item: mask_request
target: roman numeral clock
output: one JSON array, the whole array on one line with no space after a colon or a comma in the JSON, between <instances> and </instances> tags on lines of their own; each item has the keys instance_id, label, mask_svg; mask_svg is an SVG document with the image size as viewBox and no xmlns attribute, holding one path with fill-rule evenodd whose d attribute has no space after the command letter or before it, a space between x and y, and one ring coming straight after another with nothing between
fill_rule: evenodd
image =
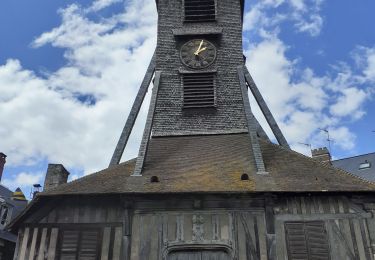
<instances>
[{"instance_id":1,"label":"roman numeral clock","mask_svg":"<svg viewBox=\"0 0 375 260\"><path fill-rule=\"evenodd\" d=\"M209 41L204 39L193 39L182 45L180 52L180 56L182 63L186 66L190 68L199 70L207 67L213 64L216 58L217 51L215 45Z\"/></svg>"}]
</instances>

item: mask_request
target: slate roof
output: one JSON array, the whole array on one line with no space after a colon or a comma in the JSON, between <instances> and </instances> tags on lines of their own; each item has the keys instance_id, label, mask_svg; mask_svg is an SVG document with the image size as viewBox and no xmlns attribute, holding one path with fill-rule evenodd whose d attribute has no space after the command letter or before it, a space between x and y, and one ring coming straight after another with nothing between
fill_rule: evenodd
<instances>
[{"instance_id":1,"label":"slate roof","mask_svg":"<svg viewBox=\"0 0 375 260\"><path fill-rule=\"evenodd\" d=\"M248 134L233 134L226 135L187 136L183 137L155 137L151 139L144 170L142 176L138 177L131 176L135 165L135 160L131 160L60 186L50 191L41 193L37 196L43 196L85 194L164 193L189 193L196 192L209 193L262 192L326 192L375 191L375 185L361 179L344 171L327 164L319 162L296 152L285 149L268 141L260 139L261 147L268 175L258 175L255 170L251 151L250 140ZM160 182L154 183L150 182L151 176L157 176ZM249 180L242 181L240 176L245 173L249 175Z\"/></svg>"},{"instance_id":2,"label":"slate roof","mask_svg":"<svg viewBox=\"0 0 375 260\"><path fill-rule=\"evenodd\" d=\"M336 167L342 169L355 175L363 179L373 182L375 182L375 153L368 153L370 154L365 154L357 156L346 158L341 159L332 161L332 164ZM370 168L363 169L359 169L360 164L365 163L365 161L369 162L370 164Z\"/></svg>"}]
</instances>

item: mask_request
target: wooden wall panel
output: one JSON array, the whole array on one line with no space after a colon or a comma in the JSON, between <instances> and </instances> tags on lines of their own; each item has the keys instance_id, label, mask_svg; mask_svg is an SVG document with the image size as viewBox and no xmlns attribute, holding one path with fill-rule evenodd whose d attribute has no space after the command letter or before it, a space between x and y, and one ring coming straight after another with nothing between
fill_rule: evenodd
<instances>
[{"instance_id":1,"label":"wooden wall panel","mask_svg":"<svg viewBox=\"0 0 375 260\"><path fill-rule=\"evenodd\" d=\"M277 251L278 259L284 259L286 256L285 234L283 225L287 221L308 221L317 220L324 221L326 227L329 234L329 241L332 260L352 259L351 260L373 259L373 253L371 250L371 242L369 236L368 228L366 219L374 217L364 210L364 206L359 204L357 199L356 204L343 196L292 196L278 200L276 220L277 225L276 228Z\"/></svg>"}]
</instances>

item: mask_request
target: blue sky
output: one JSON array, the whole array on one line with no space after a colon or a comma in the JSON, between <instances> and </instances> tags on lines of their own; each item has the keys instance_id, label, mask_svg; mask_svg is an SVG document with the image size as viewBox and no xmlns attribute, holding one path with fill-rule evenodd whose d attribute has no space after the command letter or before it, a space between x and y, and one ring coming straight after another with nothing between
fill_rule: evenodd
<instances>
[{"instance_id":1,"label":"blue sky","mask_svg":"<svg viewBox=\"0 0 375 260\"><path fill-rule=\"evenodd\" d=\"M2 0L0 6L0 149L9 156L2 183L13 189L20 185L27 194L33 183L42 183L47 163L62 163L71 171L71 179L105 168L108 164L117 140L156 43L156 8L153 0L98 0L94 1L56 0ZM374 103L375 65L375 19L371 12L375 7L374 0L349 1L335 0L247 0L244 23L244 51L247 58L247 65L292 147L297 151L309 154L308 148L300 143L308 143L314 147L327 146L326 135L319 128L329 129L332 140L332 152L335 159L374 151L375 135ZM123 160L136 156L147 109L144 105ZM264 124L264 120L250 96L257 118Z\"/></svg>"}]
</instances>

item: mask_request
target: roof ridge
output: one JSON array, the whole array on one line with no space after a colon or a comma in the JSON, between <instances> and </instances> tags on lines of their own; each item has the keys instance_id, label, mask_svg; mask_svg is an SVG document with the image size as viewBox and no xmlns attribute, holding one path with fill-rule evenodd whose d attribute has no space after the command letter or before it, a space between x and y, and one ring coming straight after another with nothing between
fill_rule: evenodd
<instances>
[{"instance_id":1,"label":"roof ridge","mask_svg":"<svg viewBox=\"0 0 375 260\"><path fill-rule=\"evenodd\" d=\"M135 162L136 158L134 158L127 161L121 163L117 165L106 168L86 175L71 181L60 185L50 190L45 192L37 193L37 196L41 196L48 195L51 193L52 193L60 188L63 188L69 185L81 182L89 178L93 178L95 177L104 171L110 168L114 168L118 167L122 165L131 164L129 163Z\"/></svg>"},{"instance_id":2,"label":"roof ridge","mask_svg":"<svg viewBox=\"0 0 375 260\"><path fill-rule=\"evenodd\" d=\"M359 157L363 156L370 155L374 154L375 156L375 152L370 152L372 153L368 153L360 155L352 156L348 157L335 160L333 160L334 162L342 160L350 159Z\"/></svg>"},{"instance_id":3,"label":"roof ridge","mask_svg":"<svg viewBox=\"0 0 375 260\"><path fill-rule=\"evenodd\" d=\"M267 142L276 147L283 149L284 151L291 152L297 155L297 156L304 157L312 162L316 164L318 164L326 168L332 168L338 172L339 172L342 174L348 175L353 177L367 184L374 185L374 189L375 187L375 183L359 177L360 176L355 175L340 168L335 167L333 164L329 164L325 162L321 162L313 158L298 152L291 149L286 149L286 148L282 146L266 140L259 138L262 141Z\"/></svg>"}]
</instances>

